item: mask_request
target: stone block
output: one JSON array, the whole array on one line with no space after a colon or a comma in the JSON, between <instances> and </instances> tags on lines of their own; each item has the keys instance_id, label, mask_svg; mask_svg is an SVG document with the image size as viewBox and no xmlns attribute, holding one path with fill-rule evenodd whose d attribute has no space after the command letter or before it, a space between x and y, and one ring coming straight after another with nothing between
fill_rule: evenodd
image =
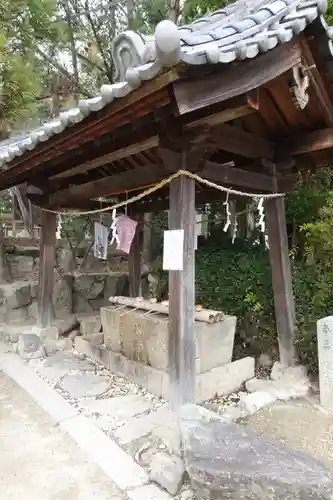
<instances>
[{"instance_id":1,"label":"stone block","mask_svg":"<svg viewBox=\"0 0 333 500\"><path fill-rule=\"evenodd\" d=\"M52 322L52 326L58 327L59 335L67 335L74 330L78 328L79 324L78 319L76 315L71 315L63 319L56 319Z\"/></svg>"},{"instance_id":2,"label":"stone block","mask_svg":"<svg viewBox=\"0 0 333 500\"><path fill-rule=\"evenodd\" d=\"M55 341L59 339L59 331L57 327L55 326L51 326L41 329L40 333L40 337L43 342L46 341Z\"/></svg>"},{"instance_id":3,"label":"stone block","mask_svg":"<svg viewBox=\"0 0 333 500\"><path fill-rule=\"evenodd\" d=\"M242 385L248 380L254 377L255 361L253 357L246 357L223 366L218 367L197 376L196 385L196 402L198 403L206 401L213 398L216 395L227 395L241 388Z\"/></svg>"},{"instance_id":4,"label":"stone block","mask_svg":"<svg viewBox=\"0 0 333 500\"><path fill-rule=\"evenodd\" d=\"M104 337L103 333L97 333L93 334L87 335L82 336L82 338L94 346L99 346L103 345L104 341Z\"/></svg>"},{"instance_id":5,"label":"stone block","mask_svg":"<svg viewBox=\"0 0 333 500\"><path fill-rule=\"evenodd\" d=\"M153 411L147 415L143 415L129 421L124 425L118 428L114 433L115 437L119 444L124 446L140 438L142 438L151 434L154 427L158 425L166 410L163 406L155 411Z\"/></svg>"},{"instance_id":6,"label":"stone block","mask_svg":"<svg viewBox=\"0 0 333 500\"><path fill-rule=\"evenodd\" d=\"M250 394L247 394L241 397L239 405L241 410L244 415L252 415L261 409L265 407L270 405L276 401L276 397L268 392L261 391L257 391Z\"/></svg>"},{"instance_id":7,"label":"stone block","mask_svg":"<svg viewBox=\"0 0 333 500\"><path fill-rule=\"evenodd\" d=\"M78 315L78 321L80 325L80 331L82 335L89 335L95 333L100 332L102 326L101 319L101 314L95 315L88 314Z\"/></svg>"},{"instance_id":8,"label":"stone block","mask_svg":"<svg viewBox=\"0 0 333 500\"><path fill-rule=\"evenodd\" d=\"M160 419L156 426L152 429L152 436L160 441L170 450L175 454L180 455L181 453L181 438L179 425L177 413L170 410L168 406L166 406L165 411L161 414Z\"/></svg>"},{"instance_id":9,"label":"stone block","mask_svg":"<svg viewBox=\"0 0 333 500\"><path fill-rule=\"evenodd\" d=\"M91 344L81 337L75 337L75 347L77 351L98 362L110 369L114 373L125 377L142 387L146 388L151 393L159 397L166 397L168 392L168 375L164 372L129 360L124 356L118 353L116 353L102 346L92 346Z\"/></svg>"},{"instance_id":10,"label":"stone block","mask_svg":"<svg viewBox=\"0 0 333 500\"><path fill-rule=\"evenodd\" d=\"M42 358L46 356L46 353L43 345L38 335L34 334L24 334L19 336L17 348L17 352L21 358L26 360L33 359Z\"/></svg>"},{"instance_id":11,"label":"stone block","mask_svg":"<svg viewBox=\"0 0 333 500\"><path fill-rule=\"evenodd\" d=\"M103 331L105 337L104 344L113 351L122 353L127 359L164 371L168 371L168 318L157 314L145 315L143 311L134 311L130 308L120 308L116 306L101 308L101 315ZM237 318L233 316L226 316L222 322L211 324L200 322L195 322L196 346L196 373L203 373L215 367L230 363L232 356L235 331Z\"/></svg>"},{"instance_id":12,"label":"stone block","mask_svg":"<svg viewBox=\"0 0 333 500\"><path fill-rule=\"evenodd\" d=\"M63 339L53 340L48 339L43 341L44 346L48 355L54 354L58 351L71 351L72 349L72 343L71 339L67 338L61 338Z\"/></svg>"},{"instance_id":13,"label":"stone block","mask_svg":"<svg viewBox=\"0 0 333 500\"><path fill-rule=\"evenodd\" d=\"M54 310L56 319L57 318L61 319L73 313L73 293L72 286L73 280L71 276L67 276L55 280L53 296L52 297Z\"/></svg>"},{"instance_id":14,"label":"stone block","mask_svg":"<svg viewBox=\"0 0 333 500\"><path fill-rule=\"evenodd\" d=\"M279 380L283 375L285 371L286 367L279 362L278 361L274 363L271 371L270 378L273 380Z\"/></svg>"},{"instance_id":15,"label":"stone block","mask_svg":"<svg viewBox=\"0 0 333 500\"><path fill-rule=\"evenodd\" d=\"M5 302L7 310L14 309L18 309L27 306L31 303L32 298L31 297L31 288L29 284L22 282L17 282L10 284L2 285L0 287L5 298Z\"/></svg>"},{"instance_id":16,"label":"stone block","mask_svg":"<svg viewBox=\"0 0 333 500\"><path fill-rule=\"evenodd\" d=\"M11 271L13 278L17 280L28 279L33 275L36 270L35 259L33 256L23 255L8 255L8 259L10 266Z\"/></svg>"},{"instance_id":17,"label":"stone block","mask_svg":"<svg viewBox=\"0 0 333 500\"><path fill-rule=\"evenodd\" d=\"M292 398L302 397L306 396L309 391L310 385L308 378L305 375L304 369L301 367L291 367L285 371L282 377L276 380L258 379L255 378L250 380L246 383L246 388L250 393L263 392L272 396L276 400L282 400L286 401Z\"/></svg>"},{"instance_id":18,"label":"stone block","mask_svg":"<svg viewBox=\"0 0 333 500\"><path fill-rule=\"evenodd\" d=\"M7 309L5 313L5 322L12 323L27 323L29 320L29 310L28 306L26 306L21 308L15 309Z\"/></svg>"},{"instance_id":19,"label":"stone block","mask_svg":"<svg viewBox=\"0 0 333 500\"><path fill-rule=\"evenodd\" d=\"M115 396L111 398L106 398L94 400L87 400L80 403L80 407L88 414L96 414L107 418L109 429L113 429L127 423L131 419L145 414L153 409L153 403L147 398L141 395L126 395L122 396Z\"/></svg>"},{"instance_id":20,"label":"stone block","mask_svg":"<svg viewBox=\"0 0 333 500\"><path fill-rule=\"evenodd\" d=\"M106 276L104 274L96 273L98 274L90 273L75 276L73 283L73 290L79 295L83 297L88 300L95 299L99 296L103 294L105 283Z\"/></svg>"},{"instance_id":21,"label":"stone block","mask_svg":"<svg viewBox=\"0 0 333 500\"><path fill-rule=\"evenodd\" d=\"M20 325L6 324L2 324L0 330L0 339L4 342L8 343L9 342L13 343L17 343L20 335L26 334L30 334L39 335L40 329L34 325L24 324Z\"/></svg>"},{"instance_id":22,"label":"stone block","mask_svg":"<svg viewBox=\"0 0 333 500\"><path fill-rule=\"evenodd\" d=\"M185 467L190 479L191 485L198 498L218 499L222 498L254 500L265 500L269 498L276 500L296 499L331 500L333 496L333 477L330 471L311 456L293 450L282 444L265 439L237 424L228 422L214 413L194 405L187 405L180 410L180 422L183 439Z\"/></svg>"},{"instance_id":23,"label":"stone block","mask_svg":"<svg viewBox=\"0 0 333 500\"><path fill-rule=\"evenodd\" d=\"M150 477L151 481L155 482L172 495L177 495L183 483L185 470L183 461L177 456L171 456L165 453L157 453L153 458L151 465Z\"/></svg>"},{"instance_id":24,"label":"stone block","mask_svg":"<svg viewBox=\"0 0 333 500\"><path fill-rule=\"evenodd\" d=\"M63 377L59 383L60 388L71 395L73 397L77 399L83 398L96 397L100 396L106 393L110 386L111 381L108 377L100 376L94 374L88 373L81 373L77 374L68 374Z\"/></svg>"},{"instance_id":25,"label":"stone block","mask_svg":"<svg viewBox=\"0 0 333 500\"><path fill-rule=\"evenodd\" d=\"M31 304L28 307L28 314L29 318L36 320L37 320L38 316L38 304L36 300L33 300Z\"/></svg>"},{"instance_id":26,"label":"stone block","mask_svg":"<svg viewBox=\"0 0 333 500\"><path fill-rule=\"evenodd\" d=\"M35 282L31 282L31 295L32 299L38 299L39 288L39 284L38 281L33 281Z\"/></svg>"},{"instance_id":27,"label":"stone block","mask_svg":"<svg viewBox=\"0 0 333 500\"><path fill-rule=\"evenodd\" d=\"M225 365L231 362L232 358L237 318L236 316L225 316L222 322L211 324L200 322L195 322L196 344L196 355L197 373L204 373L207 371L219 366Z\"/></svg>"},{"instance_id":28,"label":"stone block","mask_svg":"<svg viewBox=\"0 0 333 500\"><path fill-rule=\"evenodd\" d=\"M120 330L120 314L116 314L114 308L108 307L102 307L100 312L101 318L102 329L104 337L104 344L114 352L118 353L121 351Z\"/></svg>"},{"instance_id":29,"label":"stone block","mask_svg":"<svg viewBox=\"0 0 333 500\"><path fill-rule=\"evenodd\" d=\"M124 356L118 353L115 353L103 346L93 346L81 337L76 337L75 342L75 347L77 351L100 363L108 368L114 373L125 377L157 396L165 399L169 399L169 377L166 372L129 360ZM197 375L196 384L196 400L198 403L206 401L212 398L216 395L226 395L237 390L248 380L254 377L254 358L247 357L224 366L215 368L203 374Z\"/></svg>"}]
</instances>

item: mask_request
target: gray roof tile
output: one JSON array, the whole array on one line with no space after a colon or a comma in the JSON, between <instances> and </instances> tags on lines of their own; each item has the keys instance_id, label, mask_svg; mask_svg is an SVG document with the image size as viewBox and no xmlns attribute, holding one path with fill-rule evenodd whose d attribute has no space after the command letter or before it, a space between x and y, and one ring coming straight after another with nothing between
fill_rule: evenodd
<instances>
[{"instance_id":1,"label":"gray roof tile","mask_svg":"<svg viewBox=\"0 0 333 500\"><path fill-rule=\"evenodd\" d=\"M277 44L286 42L309 26L310 31L315 24L321 51L329 60L333 59L333 28L328 27L322 15L327 10L327 0L239 0L234 3L205 16L191 24L177 27L169 21L164 21L157 26L154 36L147 36L130 32L123 33L115 39L112 49L112 55L118 81L114 84L101 86L100 94L94 98L81 101L78 107L64 112L41 127L28 134L13 140L0 143L0 167L7 168L6 164L25 152L33 149L41 142L47 141L50 137L61 132L73 124L85 119L86 116L103 108L114 100L128 95L144 81L152 79L166 67L172 66L180 61L190 65L198 65L222 63L226 64L238 59L254 58L257 54L273 49Z\"/></svg>"}]
</instances>

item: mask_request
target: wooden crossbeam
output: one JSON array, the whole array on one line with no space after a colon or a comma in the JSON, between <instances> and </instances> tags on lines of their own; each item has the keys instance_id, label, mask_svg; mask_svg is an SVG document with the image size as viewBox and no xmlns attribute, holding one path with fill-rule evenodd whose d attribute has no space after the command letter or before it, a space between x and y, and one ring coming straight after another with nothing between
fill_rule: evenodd
<instances>
[{"instance_id":1,"label":"wooden crossbeam","mask_svg":"<svg viewBox=\"0 0 333 500\"><path fill-rule=\"evenodd\" d=\"M156 183L163 179L166 175L161 165L157 164L153 164L117 174L76 186L72 186L66 189L49 194L39 198L41 206L57 207L60 206L72 205L79 201L88 200L132 189L139 188ZM235 168L209 161L205 161L203 168L198 174L203 177L216 182L229 185L235 185L261 191L272 191L273 187L272 178L268 175L257 173ZM170 167L169 174L178 169L174 162Z\"/></svg>"},{"instance_id":2,"label":"wooden crossbeam","mask_svg":"<svg viewBox=\"0 0 333 500\"><path fill-rule=\"evenodd\" d=\"M294 156L307 153L333 148L333 128L328 128L306 133L284 141L282 141L277 149L277 153L287 157L290 156Z\"/></svg>"},{"instance_id":3,"label":"wooden crossbeam","mask_svg":"<svg viewBox=\"0 0 333 500\"><path fill-rule=\"evenodd\" d=\"M224 124L220 124L210 130L211 137L211 141L217 145L219 149L249 158L261 158L274 159L275 151L274 144L267 140L230 125Z\"/></svg>"}]
</instances>

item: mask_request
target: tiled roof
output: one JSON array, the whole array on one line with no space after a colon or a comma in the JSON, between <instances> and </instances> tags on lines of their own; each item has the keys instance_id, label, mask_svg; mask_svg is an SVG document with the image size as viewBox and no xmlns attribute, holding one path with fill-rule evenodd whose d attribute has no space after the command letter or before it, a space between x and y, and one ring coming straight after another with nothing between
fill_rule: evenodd
<instances>
[{"instance_id":1,"label":"tiled roof","mask_svg":"<svg viewBox=\"0 0 333 500\"><path fill-rule=\"evenodd\" d=\"M333 28L328 27L323 17L327 7L327 0L240 0L190 24L178 27L170 21L162 21L157 27L154 36L145 36L128 31L121 34L114 40L112 51L113 60L116 70L117 83L110 85L103 85L100 90L100 94L94 98L80 101L78 107L61 113L57 118L51 120L25 137L12 143L0 145L0 167L6 168L6 164L27 151L34 149L40 142L45 142L52 136L60 133L73 124L82 120L92 112L100 110L117 98L124 97L147 80L151 80L166 67L171 67L181 61L189 65L197 65L225 63L254 57L292 39L316 20L317 30L324 34L329 58L333 53L332 44Z\"/></svg>"}]
</instances>

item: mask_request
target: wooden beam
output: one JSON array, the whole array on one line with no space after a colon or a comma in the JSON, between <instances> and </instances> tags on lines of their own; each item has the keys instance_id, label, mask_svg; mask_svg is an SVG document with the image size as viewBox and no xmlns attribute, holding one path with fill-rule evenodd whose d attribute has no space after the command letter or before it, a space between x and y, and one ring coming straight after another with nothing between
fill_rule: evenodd
<instances>
[{"instance_id":1,"label":"wooden beam","mask_svg":"<svg viewBox=\"0 0 333 500\"><path fill-rule=\"evenodd\" d=\"M309 76L310 81L317 98L320 103L322 112L325 119L326 125L330 127L333 125L333 107L332 100L326 88L320 73L317 67L316 68L316 63L308 43L304 36L302 36L300 41L302 52L303 65L306 69L306 75Z\"/></svg>"},{"instance_id":2,"label":"wooden beam","mask_svg":"<svg viewBox=\"0 0 333 500\"><path fill-rule=\"evenodd\" d=\"M38 322L41 327L48 327L51 323L54 316L52 299L54 284L54 270L56 266L56 214L44 211L41 212L41 229L40 250L39 273L39 284L38 307Z\"/></svg>"},{"instance_id":3,"label":"wooden beam","mask_svg":"<svg viewBox=\"0 0 333 500\"><path fill-rule=\"evenodd\" d=\"M224 70L194 81L189 79L173 83L174 92L180 115L185 114L232 98L264 85L287 71L301 62L301 49L299 43L293 41L279 45L273 50L252 60L242 61L236 64L231 68L229 64Z\"/></svg>"},{"instance_id":4,"label":"wooden beam","mask_svg":"<svg viewBox=\"0 0 333 500\"><path fill-rule=\"evenodd\" d=\"M256 112L256 109L252 105L248 104L244 104L235 108L229 108L213 114L203 117L197 119L186 124L185 127L187 129L191 129L204 126L212 126L227 122Z\"/></svg>"},{"instance_id":5,"label":"wooden beam","mask_svg":"<svg viewBox=\"0 0 333 500\"><path fill-rule=\"evenodd\" d=\"M183 176L171 181L170 189L169 229L184 229L183 271L169 271L169 342L168 346L169 356L169 375L170 387L169 398L173 407L179 407L183 404L190 403L195 403L196 368L195 359L196 354L194 325L195 305L195 226L196 222L195 211L195 180Z\"/></svg>"},{"instance_id":6,"label":"wooden beam","mask_svg":"<svg viewBox=\"0 0 333 500\"><path fill-rule=\"evenodd\" d=\"M240 187L249 188L256 191L266 191L270 192L273 191L274 185L273 178L268 175L255 172L255 165L253 165L253 170L246 170L239 168L223 166L211 161L206 161L204 169L198 174L202 177L225 186L231 186L235 185Z\"/></svg>"},{"instance_id":7,"label":"wooden beam","mask_svg":"<svg viewBox=\"0 0 333 500\"><path fill-rule=\"evenodd\" d=\"M278 154L280 151L280 156L294 156L313 152L328 149L333 148L333 128L327 128L303 134L281 142L276 149Z\"/></svg>"},{"instance_id":8,"label":"wooden beam","mask_svg":"<svg viewBox=\"0 0 333 500\"><path fill-rule=\"evenodd\" d=\"M72 177L74 175L79 174L86 173L91 170L112 162L135 154L142 151L158 146L159 142L159 138L157 135L146 140L126 147L118 150L113 151L105 155L97 157L97 158L78 166L66 171L62 172L51 177L51 179L56 179Z\"/></svg>"},{"instance_id":9,"label":"wooden beam","mask_svg":"<svg viewBox=\"0 0 333 500\"><path fill-rule=\"evenodd\" d=\"M73 186L67 189L43 196L34 195L33 200L38 206L51 207L64 207L71 208L80 207L84 201L136 188L142 188L145 186L156 183L179 169L179 165L180 153L172 152L172 156L167 157L176 159L170 165L168 172L162 169L161 165L150 165L133 170L131 170L93 181L81 185ZM203 166L199 173L202 177L226 185L236 185L258 191L272 191L274 186L272 177L268 175L246 170L236 168L209 161L204 161ZM198 164L194 162L194 167ZM188 167L191 168L191 162Z\"/></svg>"},{"instance_id":10,"label":"wooden beam","mask_svg":"<svg viewBox=\"0 0 333 500\"><path fill-rule=\"evenodd\" d=\"M266 216L269 246L269 251L272 275L272 282L274 298L276 320L278 335L280 362L287 366L292 365L295 360L294 338L296 325L295 318L295 309L293 295L291 269L288 248L288 240L286 224L284 197L266 200Z\"/></svg>"},{"instance_id":11,"label":"wooden beam","mask_svg":"<svg viewBox=\"0 0 333 500\"><path fill-rule=\"evenodd\" d=\"M149 165L139 169L127 171L79 185L71 187L62 191L48 195L48 206L62 206L75 200L91 199L109 195L120 192L124 192L128 190L137 188L158 182L163 178L163 170L156 165Z\"/></svg>"},{"instance_id":12,"label":"wooden beam","mask_svg":"<svg viewBox=\"0 0 333 500\"><path fill-rule=\"evenodd\" d=\"M133 240L128 258L129 285L129 293L130 297L137 297L141 296L141 257L142 243L140 223L140 217L132 216L133 220L135 218L138 222L134 239Z\"/></svg>"},{"instance_id":13,"label":"wooden beam","mask_svg":"<svg viewBox=\"0 0 333 500\"><path fill-rule=\"evenodd\" d=\"M210 129L210 135L211 141L217 145L219 149L249 158L262 158L273 159L275 154L275 148L273 143L263 138L254 135L239 128L225 124L221 124Z\"/></svg>"}]
</instances>

